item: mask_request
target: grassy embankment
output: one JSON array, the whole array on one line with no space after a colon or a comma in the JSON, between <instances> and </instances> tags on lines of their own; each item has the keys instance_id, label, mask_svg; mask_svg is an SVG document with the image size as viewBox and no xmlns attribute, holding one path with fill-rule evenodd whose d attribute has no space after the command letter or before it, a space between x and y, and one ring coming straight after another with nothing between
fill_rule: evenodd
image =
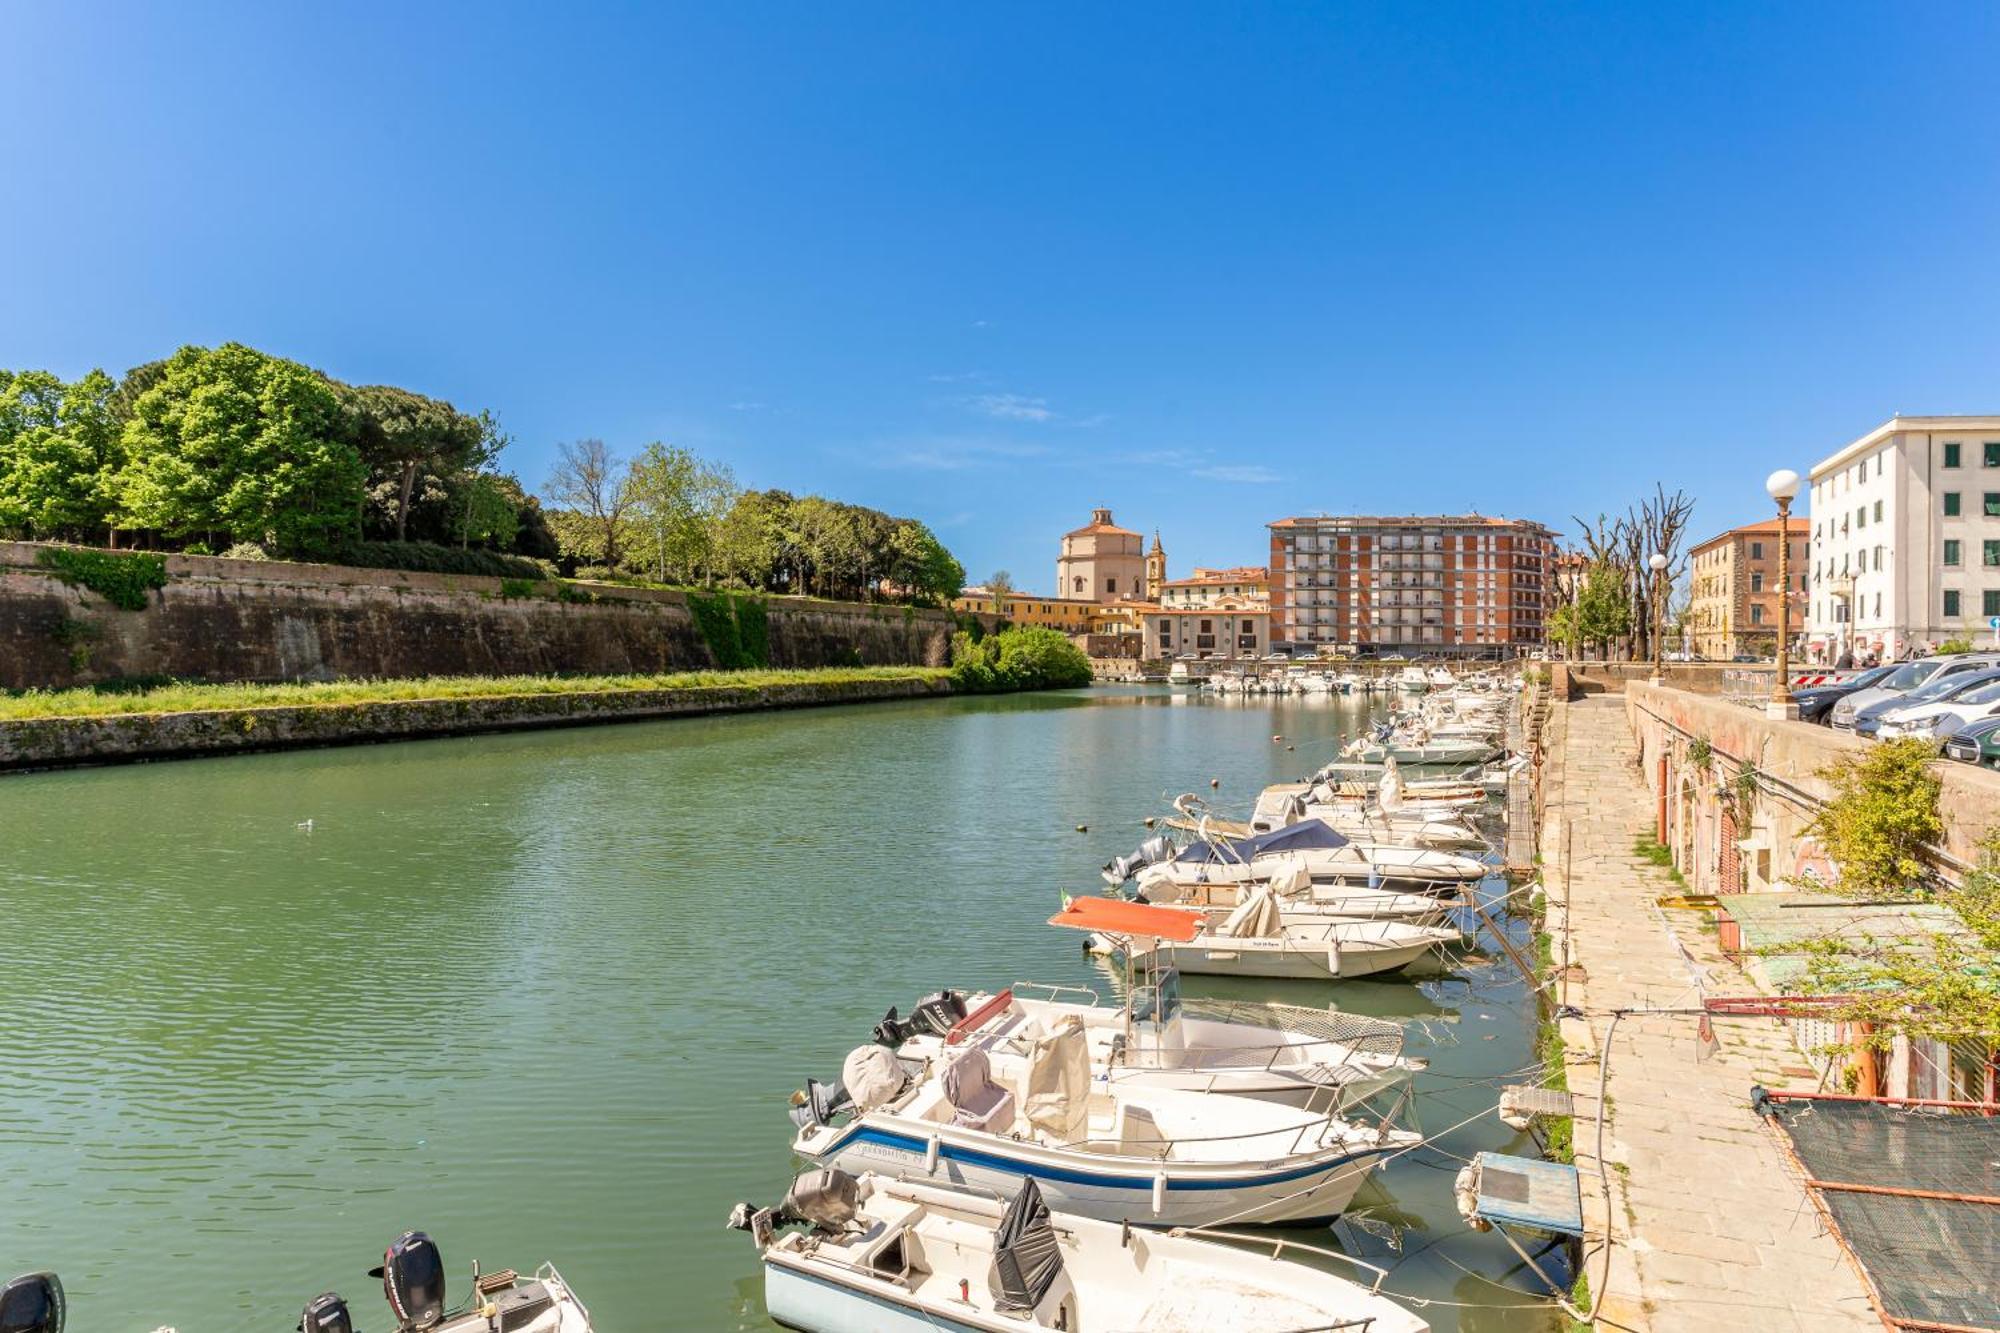
<instances>
[{"instance_id":1,"label":"grassy embankment","mask_svg":"<svg viewBox=\"0 0 2000 1333\"><path fill-rule=\"evenodd\" d=\"M715 689L738 690L777 686L942 679L950 675L949 669L921 667L839 667L795 670L762 669L595 676L442 677L287 684L211 684L172 682L134 688L40 690L0 693L0 722L25 720L363 704L415 700L469 699Z\"/></svg>"}]
</instances>

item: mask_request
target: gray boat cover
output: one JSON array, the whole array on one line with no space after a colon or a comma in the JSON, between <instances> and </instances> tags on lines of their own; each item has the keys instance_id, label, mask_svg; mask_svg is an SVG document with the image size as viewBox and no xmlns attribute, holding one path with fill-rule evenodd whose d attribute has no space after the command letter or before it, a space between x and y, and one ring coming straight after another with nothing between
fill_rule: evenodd
<instances>
[{"instance_id":1,"label":"gray boat cover","mask_svg":"<svg viewBox=\"0 0 2000 1333\"><path fill-rule=\"evenodd\" d=\"M942 1086L945 1098L954 1109L953 1123L982 1132L1005 1133L1011 1129L1015 1118L1014 1094L992 1081L990 1060L983 1050L975 1047L966 1050L944 1068L942 1075Z\"/></svg>"},{"instance_id":2,"label":"gray boat cover","mask_svg":"<svg viewBox=\"0 0 2000 1333\"><path fill-rule=\"evenodd\" d=\"M857 1047L846 1057L842 1069L842 1084L857 1107L864 1113L889 1103L901 1094L908 1081L908 1075L890 1050L880 1045Z\"/></svg>"},{"instance_id":3,"label":"gray boat cover","mask_svg":"<svg viewBox=\"0 0 2000 1333\"><path fill-rule=\"evenodd\" d=\"M821 1230L837 1233L857 1216L859 1201L859 1186L856 1177L838 1169L824 1168L803 1173L796 1178L778 1212L809 1223Z\"/></svg>"},{"instance_id":4,"label":"gray boat cover","mask_svg":"<svg viewBox=\"0 0 2000 1333\"><path fill-rule=\"evenodd\" d=\"M1026 1177L1021 1190L1007 1210L995 1232L993 1270L988 1281L997 1312L1028 1313L1036 1309L1062 1272L1062 1261L1051 1217L1035 1179Z\"/></svg>"},{"instance_id":5,"label":"gray boat cover","mask_svg":"<svg viewBox=\"0 0 2000 1333\"><path fill-rule=\"evenodd\" d=\"M1282 914L1268 887L1262 884L1253 884L1242 894L1236 907L1218 930L1217 935L1238 939L1273 938L1282 934L1283 924Z\"/></svg>"},{"instance_id":6,"label":"gray boat cover","mask_svg":"<svg viewBox=\"0 0 2000 1333\"><path fill-rule=\"evenodd\" d=\"M1181 864L1240 864L1257 856L1281 852L1323 849L1332 850L1350 845L1348 839L1321 820L1307 820L1286 827L1220 844L1203 841L1192 842L1176 856L1175 861Z\"/></svg>"},{"instance_id":7,"label":"gray boat cover","mask_svg":"<svg viewBox=\"0 0 2000 1333\"><path fill-rule=\"evenodd\" d=\"M1076 1143L1086 1137L1091 1070L1087 1041L1081 1020L1072 1015L1060 1020L1052 1031L1031 1043L1023 1091L1022 1113L1031 1125L1055 1143Z\"/></svg>"}]
</instances>

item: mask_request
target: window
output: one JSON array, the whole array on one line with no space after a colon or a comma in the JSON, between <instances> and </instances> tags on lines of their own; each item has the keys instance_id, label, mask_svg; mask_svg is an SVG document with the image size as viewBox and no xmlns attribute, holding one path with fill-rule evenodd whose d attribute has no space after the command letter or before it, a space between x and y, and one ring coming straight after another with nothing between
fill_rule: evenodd
<instances>
[{"instance_id":1,"label":"window","mask_svg":"<svg viewBox=\"0 0 2000 1333\"><path fill-rule=\"evenodd\" d=\"M1750 543L1750 558L1754 560L1760 560L1764 558L1763 544L1757 540Z\"/></svg>"},{"instance_id":2,"label":"window","mask_svg":"<svg viewBox=\"0 0 2000 1333\"><path fill-rule=\"evenodd\" d=\"M1982 564L1987 567L2000 567L2000 540L1989 539L1982 542Z\"/></svg>"},{"instance_id":3,"label":"window","mask_svg":"<svg viewBox=\"0 0 2000 1333\"><path fill-rule=\"evenodd\" d=\"M1943 564L1948 567L1958 566L1962 564L1962 543L1955 539L1946 539L1943 543Z\"/></svg>"},{"instance_id":4,"label":"window","mask_svg":"<svg viewBox=\"0 0 2000 1333\"><path fill-rule=\"evenodd\" d=\"M1761 593L1763 589L1764 576L1762 572L1757 572L1753 571L1751 575L1751 585L1750 589L1752 593Z\"/></svg>"},{"instance_id":5,"label":"window","mask_svg":"<svg viewBox=\"0 0 2000 1333\"><path fill-rule=\"evenodd\" d=\"M1081 576L1076 576L1073 580L1073 591L1078 594L1082 594L1086 592L1086 580Z\"/></svg>"},{"instance_id":6,"label":"window","mask_svg":"<svg viewBox=\"0 0 2000 1333\"><path fill-rule=\"evenodd\" d=\"M1986 442L1983 446L1983 467L2000 467L2000 442Z\"/></svg>"},{"instance_id":7,"label":"window","mask_svg":"<svg viewBox=\"0 0 2000 1333\"><path fill-rule=\"evenodd\" d=\"M1866 526L1868 515L1866 506L1861 506L1856 512L1855 526L1857 529Z\"/></svg>"},{"instance_id":8,"label":"window","mask_svg":"<svg viewBox=\"0 0 2000 1333\"><path fill-rule=\"evenodd\" d=\"M1945 442L1942 447L1942 467L1948 469L1955 469L1961 467L1961 445L1956 442Z\"/></svg>"},{"instance_id":9,"label":"window","mask_svg":"<svg viewBox=\"0 0 2000 1333\"><path fill-rule=\"evenodd\" d=\"M1957 517L1961 515L1961 494L1957 492L1947 492L1942 495L1943 505L1942 514L1947 517Z\"/></svg>"},{"instance_id":10,"label":"window","mask_svg":"<svg viewBox=\"0 0 2000 1333\"><path fill-rule=\"evenodd\" d=\"M1983 493L1982 502L1982 510L1985 517L2000 517L2000 492Z\"/></svg>"},{"instance_id":11,"label":"window","mask_svg":"<svg viewBox=\"0 0 2000 1333\"><path fill-rule=\"evenodd\" d=\"M2000 590L1989 589L1982 592L1982 614L1990 618L2000 616Z\"/></svg>"},{"instance_id":12,"label":"window","mask_svg":"<svg viewBox=\"0 0 2000 1333\"><path fill-rule=\"evenodd\" d=\"M1948 589L1943 592L1943 616L1947 619L1958 619L1961 614L1961 595L1958 590Z\"/></svg>"},{"instance_id":13,"label":"window","mask_svg":"<svg viewBox=\"0 0 2000 1333\"><path fill-rule=\"evenodd\" d=\"M1763 619L1764 607L1760 604L1752 604L1750 608L1750 619L1753 624L1759 624L1763 623Z\"/></svg>"},{"instance_id":14,"label":"window","mask_svg":"<svg viewBox=\"0 0 2000 1333\"><path fill-rule=\"evenodd\" d=\"M1872 516L1875 522L1879 523L1883 521L1884 501L1878 500L1874 502Z\"/></svg>"}]
</instances>

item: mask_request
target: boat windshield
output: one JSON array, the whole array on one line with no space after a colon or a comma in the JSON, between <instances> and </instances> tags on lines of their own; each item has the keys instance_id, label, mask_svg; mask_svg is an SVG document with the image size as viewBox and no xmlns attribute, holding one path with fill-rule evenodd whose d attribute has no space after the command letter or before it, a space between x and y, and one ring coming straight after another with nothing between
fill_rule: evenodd
<instances>
[{"instance_id":1,"label":"boat windshield","mask_svg":"<svg viewBox=\"0 0 2000 1333\"><path fill-rule=\"evenodd\" d=\"M1160 972L1156 983L1138 987L1134 989L1132 1010L1134 1021L1166 1023L1179 1015L1181 1006L1179 974L1176 969L1168 968Z\"/></svg>"}]
</instances>

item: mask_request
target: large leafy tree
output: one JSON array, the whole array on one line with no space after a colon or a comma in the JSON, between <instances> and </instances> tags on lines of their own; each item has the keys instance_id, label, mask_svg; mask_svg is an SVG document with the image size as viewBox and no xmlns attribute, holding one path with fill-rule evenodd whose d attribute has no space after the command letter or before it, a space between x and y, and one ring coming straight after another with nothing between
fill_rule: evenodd
<instances>
[{"instance_id":1,"label":"large leafy tree","mask_svg":"<svg viewBox=\"0 0 2000 1333\"><path fill-rule=\"evenodd\" d=\"M123 455L111 403L115 383L102 370L95 370L71 384L46 371L0 372L0 528L18 530L36 538L63 537L90 538L107 530L116 495L115 477Z\"/></svg>"},{"instance_id":2,"label":"large leafy tree","mask_svg":"<svg viewBox=\"0 0 2000 1333\"><path fill-rule=\"evenodd\" d=\"M631 541L635 563L649 570L657 580L712 583L720 555L720 528L735 502L738 489L728 467L705 460L685 448L657 443L649 444L631 466Z\"/></svg>"},{"instance_id":3,"label":"large leafy tree","mask_svg":"<svg viewBox=\"0 0 2000 1333\"><path fill-rule=\"evenodd\" d=\"M333 382L302 365L234 343L211 349L187 346L170 359L156 381L136 397L121 440L128 458L118 482L124 524L181 539L200 536L261 544L283 556L331 555L358 535L368 469L350 439L351 425Z\"/></svg>"},{"instance_id":4,"label":"large leafy tree","mask_svg":"<svg viewBox=\"0 0 2000 1333\"><path fill-rule=\"evenodd\" d=\"M371 527L378 516L382 535L405 541L409 536L413 503L420 498L438 508L438 528L462 526L462 506L450 505L454 483L464 488L489 459L489 424L486 419L459 411L449 403L396 387L376 385L340 389L353 431L352 440L367 467ZM438 531L425 534L434 538L447 534Z\"/></svg>"}]
</instances>

